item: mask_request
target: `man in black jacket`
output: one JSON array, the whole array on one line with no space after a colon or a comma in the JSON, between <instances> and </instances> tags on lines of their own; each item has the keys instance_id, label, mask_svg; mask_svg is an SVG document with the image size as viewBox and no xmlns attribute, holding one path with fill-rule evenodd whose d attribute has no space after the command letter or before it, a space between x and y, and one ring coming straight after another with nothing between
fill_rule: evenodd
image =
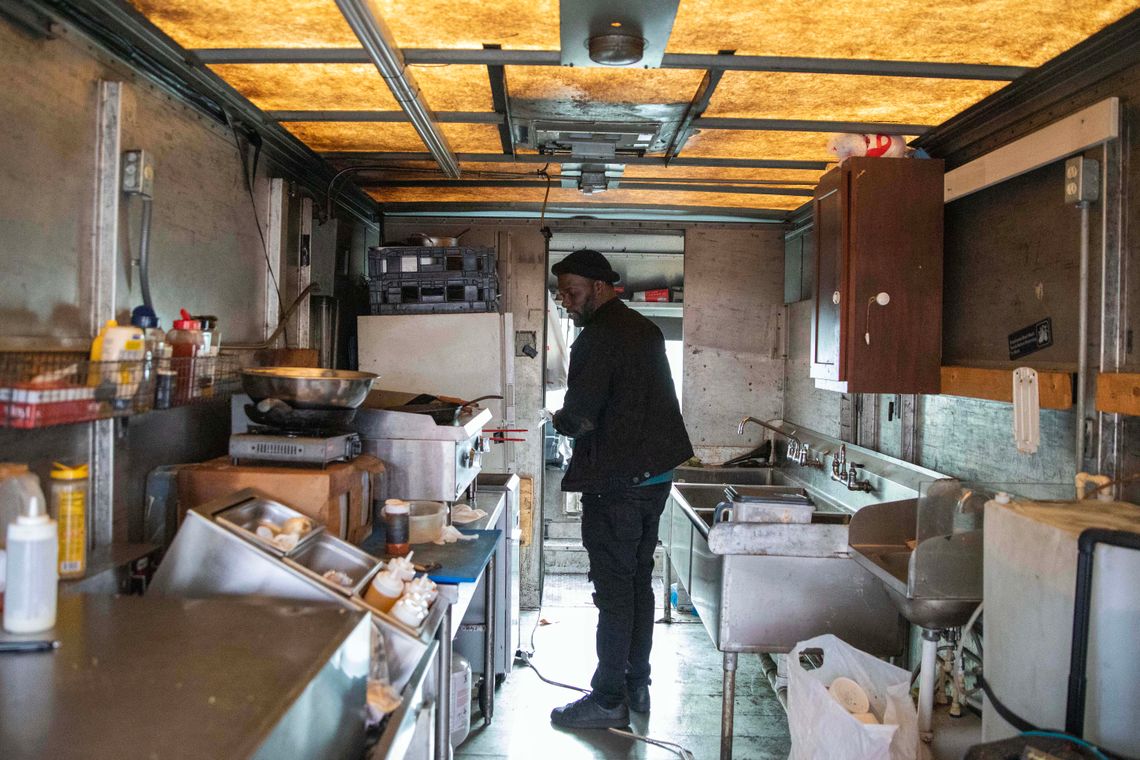
<instances>
[{"instance_id":1,"label":"man in black jacket","mask_svg":"<svg viewBox=\"0 0 1140 760\"><path fill-rule=\"evenodd\" d=\"M673 469L693 455L680 411L659 328L618 299L613 284L619 277L600 252L579 249L552 267L564 308L582 331L572 346L566 400L552 420L557 431L574 439L573 455L562 482L562 490L582 492L582 538L589 557L595 604L599 612L596 640L598 663L588 696L552 711L553 724L573 728L621 727L629 723L629 709L648 713L651 648L655 608L651 577L659 523L670 488Z\"/></svg>"}]
</instances>

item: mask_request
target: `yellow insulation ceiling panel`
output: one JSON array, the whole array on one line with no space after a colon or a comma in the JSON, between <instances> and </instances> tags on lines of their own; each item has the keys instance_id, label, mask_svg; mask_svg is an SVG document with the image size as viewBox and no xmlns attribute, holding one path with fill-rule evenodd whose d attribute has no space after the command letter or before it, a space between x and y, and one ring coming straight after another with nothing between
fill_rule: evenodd
<instances>
[{"instance_id":1,"label":"yellow insulation ceiling panel","mask_svg":"<svg viewBox=\"0 0 1140 760\"><path fill-rule=\"evenodd\" d=\"M714 93L705 115L717 117L875 122L938 125L1004 86L1006 82L897 77L726 71Z\"/></svg>"},{"instance_id":2,"label":"yellow insulation ceiling panel","mask_svg":"<svg viewBox=\"0 0 1140 760\"><path fill-rule=\"evenodd\" d=\"M353 152L424 152L426 148L410 123L307 122L283 122L283 126L316 152L338 151ZM455 152L501 152L501 144L497 128L492 125L470 124L441 124L441 129Z\"/></svg>"},{"instance_id":3,"label":"yellow insulation ceiling panel","mask_svg":"<svg viewBox=\"0 0 1140 760\"><path fill-rule=\"evenodd\" d=\"M667 104L690 103L704 72L693 70L661 69L540 67L510 66L505 70L512 100L543 100L591 104Z\"/></svg>"},{"instance_id":4,"label":"yellow insulation ceiling panel","mask_svg":"<svg viewBox=\"0 0 1140 760\"><path fill-rule=\"evenodd\" d=\"M260 0L130 0L148 19L185 48L358 47L359 43L332 0L288 0L287 4ZM558 49L560 40L558 0L448 0L447 4L420 0L373 0L377 9L391 30L400 48L479 48L485 43L499 44L508 49Z\"/></svg>"},{"instance_id":5,"label":"yellow insulation ceiling panel","mask_svg":"<svg viewBox=\"0 0 1140 760\"><path fill-rule=\"evenodd\" d=\"M152 22L184 48L264 48L283 47L306 48L329 47L359 47L360 43L343 18L333 0L290 0L286 8L280 3L258 0L131 0L132 4Z\"/></svg>"},{"instance_id":6,"label":"yellow insulation ceiling panel","mask_svg":"<svg viewBox=\"0 0 1140 760\"><path fill-rule=\"evenodd\" d=\"M801 197L735 193L665 192L612 190L586 196L574 189L553 188L550 193L549 204L627 205L653 205L683 207L710 206L782 210L795 210L810 199ZM530 188L445 188L434 187L430 188L381 188L367 190L379 203L521 203L542 204L546 189L540 187Z\"/></svg>"},{"instance_id":7,"label":"yellow insulation ceiling panel","mask_svg":"<svg viewBox=\"0 0 1140 760\"><path fill-rule=\"evenodd\" d=\"M1090 3L1067 0L944 0L934 3L911 0L881 0L871 3L840 0L681 0L667 50L671 53L715 53L719 50L734 48L739 55L754 55L978 63L1003 65L1038 66L1139 7L1136 0L1099 0Z\"/></svg>"},{"instance_id":8,"label":"yellow insulation ceiling panel","mask_svg":"<svg viewBox=\"0 0 1140 760\"><path fill-rule=\"evenodd\" d=\"M399 111L399 106L376 68L370 64L218 64L209 67L231 86L263 110L366 110ZM409 67L429 106L436 111L492 111L493 107L486 67L463 65L413 66Z\"/></svg>"},{"instance_id":9,"label":"yellow insulation ceiling panel","mask_svg":"<svg viewBox=\"0 0 1140 760\"><path fill-rule=\"evenodd\" d=\"M707 129L691 135L680 154L685 157L806 160L820 161L835 160L835 156L827 151L828 133L811 132L756 131Z\"/></svg>"}]
</instances>

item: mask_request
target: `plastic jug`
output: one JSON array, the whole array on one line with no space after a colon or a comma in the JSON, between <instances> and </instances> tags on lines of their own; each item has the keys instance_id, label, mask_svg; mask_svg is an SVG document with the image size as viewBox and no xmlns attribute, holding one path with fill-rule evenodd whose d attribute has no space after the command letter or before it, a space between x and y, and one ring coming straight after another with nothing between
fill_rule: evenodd
<instances>
[{"instance_id":1,"label":"plastic jug","mask_svg":"<svg viewBox=\"0 0 1140 760\"><path fill-rule=\"evenodd\" d=\"M55 522L48 517L42 493L31 496L15 521L7 526L6 536L7 568L6 576L7 584L3 614L3 628L10 633L23 634L48 630L55 625L57 608L58 580L58 536Z\"/></svg>"},{"instance_id":2,"label":"plastic jug","mask_svg":"<svg viewBox=\"0 0 1140 760\"><path fill-rule=\"evenodd\" d=\"M472 671L470 663L465 657L453 651L451 667L451 691L450 714L451 718L450 739L452 747L457 747L467 739L470 731L471 718L472 686Z\"/></svg>"},{"instance_id":3,"label":"plastic jug","mask_svg":"<svg viewBox=\"0 0 1140 760\"><path fill-rule=\"evenodd\" d=\"M142 363L145 356L145 341L142 329L133 325L121 326L114 320L108 320L93 341L89 357L91 361L100 363L93 367L89 380L94 385L110 384L114 386L114 397L113 406L117 409L126 408L137 390L142 378Z\"/></svg>"}]
</instances>

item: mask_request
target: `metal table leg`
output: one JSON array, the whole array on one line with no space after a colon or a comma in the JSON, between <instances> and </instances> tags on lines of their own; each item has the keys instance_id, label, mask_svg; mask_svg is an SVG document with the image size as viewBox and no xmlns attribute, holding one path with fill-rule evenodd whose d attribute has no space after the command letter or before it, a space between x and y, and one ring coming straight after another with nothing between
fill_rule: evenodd
<instances>
[{"instance_id":1,"label":"metal table leg","mask_svg":"<svg viewBox=\"0 0 1140 760\"><path fill-rule=\"evenodd\" d=\"M721 760L731 760L732 754L735 683L735 677L737 666L737 652L723 652L723 683L721 741L721 749L720 756Z\"/></svg>"},{"instance_id":2,"label":"metal table leg","mask_svg":"<svg viewBox=\"0 0 1140 760\"><path fill-rule=\"evenodd\" d=\"M450 712L451 690L452 640L452 607L449 602L437 633L438 646L438 664L436 698L435 743L434 760L451 760L450 729L451 719Z\"/></svg>"},{"instance_id":3,"label":"metal table leg","mask_svg":"<svg viewBox=\"0 0 1140 760\"><path fill-rule=\"evenodd\" d=\"M661 622L672 623L671 604L670 596L672 580L672 572L671 563L668 551L664 551L663 579L663 594L664 614Z\"/></svg>"},{"instance_id":4,"label":"metal table leg","mask_svg":"<svg viewBox=\"0 0 1140 760\"><path fill-rule=\"evenodd\" d=\"M484 644L484 684L481 694L481 709L485 726L490 725L493 719L494 707L495 667L495 624L497 612L495 602L497 590L496 557L492 553L485 571L485 608L486 614Z\"/></svg>"}]
</instances>

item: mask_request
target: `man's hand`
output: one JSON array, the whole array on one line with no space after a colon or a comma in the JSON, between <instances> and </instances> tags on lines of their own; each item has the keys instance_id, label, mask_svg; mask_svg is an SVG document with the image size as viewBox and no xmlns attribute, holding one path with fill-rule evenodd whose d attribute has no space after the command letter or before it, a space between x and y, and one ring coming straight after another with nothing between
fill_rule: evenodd
<instances>
[{"instance_id":1,"label":"man's hand","mask_svg":"<svg viewBox=\"0 0 1140 760\"><path fill-rule=\"evenodd\" d=\"M564 408L554 413L552 420L555 430L563 435L572 438L578 438L593 431L597 428L594 423L586 417L572 414Z\"/></svg>"}]
</instances>

